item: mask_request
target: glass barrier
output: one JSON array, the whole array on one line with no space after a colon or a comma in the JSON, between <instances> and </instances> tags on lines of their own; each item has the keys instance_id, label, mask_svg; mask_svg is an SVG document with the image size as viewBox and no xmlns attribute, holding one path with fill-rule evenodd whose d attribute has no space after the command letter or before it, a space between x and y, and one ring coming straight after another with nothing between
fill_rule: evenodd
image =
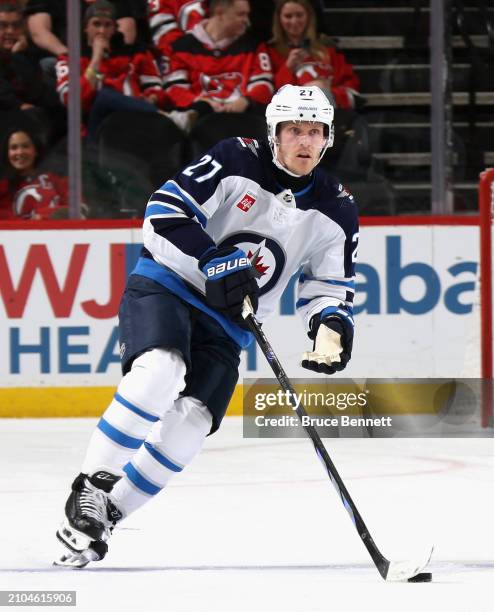
<instances>
[{"instance_id":1,"label":"glass barrier","mask_svg":"<svg viewBox=\"0 0 494 612\"><path fill-rule=\"evenodd\" d=\"M353 178L354 170L359 164L347 163L344 157L336 161L335 168L358 198L362 214L428 214L431 210L431 59L429 39L432 3L427 0L409 2L394 0L379 3L363 0L340 2L333 0L324 4L324 31L331 36L360 78L360 103L356 108L361 124L355 133L366 134L357 138L353 131L342 130L345 145L356 151L367 146L367 166L361 167L361 179ZM445 26L451 33L451 59L452 117L450 143L452 163L453 211L458 213L477 211L478 174L489 162L490 135L494 126L491 120L494 101L488 67L493 60L493 43L488 24L494 22L494 10L481 2L457 2L445 15Z\"/></svg>"},{"instance_id":2,"label":"glass barrier","mask_svg":"<svg viewBox=\"0 0 494 612\"><path fill-rule=\"evenodd\" d=\"M0 220L41 219L67 215L68 184L67 179L65 136L67 129L66 110L56 91L55 60L37 48L29 38L26 19L21 4L1 2L0 7L0 143L1 149L0 172Z\"/></svg>"},{"instance_id":3,"label":"glass barrier","mask_svg":"<svg viewBox=\"0 0 494 612\"><path fill-rule=\"evenodd\" d=\"M277 88L284 82L320 84L335 103L335 141L321 162L322 167L340 179L355 195L362 215L425 214L431 212L431 63L429 37L431 10L429 0L389 0L380 3L370 0L333 0L322 3L296 0L308 24L313 19L312 12L319 18L319 33L313 36L307 27L298 36L283 29L282 11L274 18L273 37L269 42L265 11L275 3L252 3L252 30L269 44L241 61L245 64L254 60L257 66L245 84L234 53L229 64L215 65L214 54L209 54L210 74L200 73L202 57L197 56L186 75L180 46L175 45L180 23L172 38L163 41L157 25L161 16L147 13L145 3L135 2L132 15L111 14L106 31L99 31L101 16L88 13L91 2L81 15L81 136L82 216L88 218L141 218L149 195L167 179L201 155L222 138L234 135L266 139L262 85L272 63ZM16 44L4 72L10 74L14 104L4 103L0 123L4 148L2 171L3 215L26 218L67 216L67 105L69 89L68 60L64 40L68 29L54 19L60 38L58 53L37 47L27 26L30 2L25 17L14 10L0 13L0 40L2 45ZM452 113L451 136L453 174L454 212L476 212L478 173L494 159L492 148L494 85L489 77L494 55L493 27L494 10L480 0L470 3L458 2L444 15L452 36ZM5 139L13 127L24 128L32 137L36 151L34 168L18 176L8 159ZM37 196L15 195L34 181L38 186ZM182 89L188 73L194 95ZM248 96L230 106L237 90ZM198 22L205 15L194 15L186 28ZM159 11L158 3L150 3L148 11ZM197 102L198 92L210 101ZM29 174L33 177L31 183L23 178Z\"/></svg>"}]
</instances>

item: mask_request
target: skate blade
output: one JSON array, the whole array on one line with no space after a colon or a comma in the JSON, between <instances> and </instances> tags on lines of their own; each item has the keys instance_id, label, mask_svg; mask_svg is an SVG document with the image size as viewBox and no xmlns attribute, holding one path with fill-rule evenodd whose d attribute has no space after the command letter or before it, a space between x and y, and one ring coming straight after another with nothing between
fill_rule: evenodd
<instances>
[{"instance_id":1,"label":"skate blade","mask_svg":"<svg viewBox=\"0 0 494 612\"><path fill-rule=\"evenodd\" d=\"M52 562L54 566L74 568L75 569L81 569L85 567L89 562L94 561L98 561L100 557L96 552L90 549L85 550L87 551L77 552L69 552L65 553L59 558Z\"/></svg>"}]
</instances>

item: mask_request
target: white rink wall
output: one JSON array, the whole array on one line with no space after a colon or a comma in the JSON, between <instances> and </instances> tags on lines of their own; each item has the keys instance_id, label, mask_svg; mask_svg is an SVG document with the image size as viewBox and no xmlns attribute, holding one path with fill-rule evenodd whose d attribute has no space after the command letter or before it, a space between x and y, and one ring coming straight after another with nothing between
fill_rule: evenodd
<instances>
[{"instance_id":1,"label":"white rink wall","mask_svg":"<svg viewBox=\"0 0 494 612\"><path fill-rule=\"evenodd\" d=\"M405 377L445 377L479 375L466 360L478 363L478 349L472 348L469 339L478 333L479 318L477 309L473 309L473 303L478 299L476 287L478 264L478 228L470 226L363 226L361 230L357 268L355 310L355 338L351 362L340 376L360 378ZM291 376L305 377L307 372L297 365L301 352L307 349L307 340L296 315L275 317L266 323L265 331L286 364L285 368ZM257 357L257 368L255 374L270 376L270 369L264 364L262 354Z\"/></svg>"},{"instance_id":2,"label":"white rink wall","mask_svg":"<svg viewBox=\"0 0 494 612\"><path fill-rule=\"evenodd\" d=\"M68 222L59 229L1 230L0 257L0 341L4 349L0 365L0 388L114 386L120 378L116 327L119 295L139 253L141 230L137 227L106 227L102 221L101 229L67 229ZM361 230L356 285L356 336L352 360L344 375L354 377L447 377L465 375L466 361L478 360L475 348L467 351L468 339L477 334L478 318L472 314L478 265L478 228L474 225L364 225ZM297 365L300 355L310 345L294 307L296 300L294 281L284 294L279 311L265 325L265 330L291 377L304 377L307 373ZM262 355L252 344L243 354L241 376L254 377L271 375Z\"/></svg>"}]
</instances>

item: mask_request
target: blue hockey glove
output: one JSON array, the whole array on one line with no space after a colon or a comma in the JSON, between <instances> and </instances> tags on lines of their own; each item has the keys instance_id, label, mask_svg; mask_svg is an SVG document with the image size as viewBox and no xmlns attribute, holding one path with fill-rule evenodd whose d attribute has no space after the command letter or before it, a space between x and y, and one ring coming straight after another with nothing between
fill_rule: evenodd
<instances>
[{"instance_id":1,"label":"blue hockey glove","mask_svg":"<svg viewBox=\"0 0 494 612\"><path fill-rule=\"evenodd\" d=\"M206 277L206 301L208 305L217 310L241 326L245 328L245 321L242 315L243 303L245 296L249 296L254 312L256 312L258 307L259 288L254 276L254 271L251 264L244 251L234 246L222 248L207 252L199 261L199 267Z\"/></svg>"},{"instance_id":2,"label":"blue hockey glove","mask_svg":"<svg viewBox=\"0 0 494 612\"><path fill-rule=\"evenodd\" d=\"M309 337L314 340L313 352L304 352L301 364L303 368L320 373L329 374L333 374L344 369L351 357L352 346L353 342L353 325L344 322L339 316L333 315L321 318L319 314L311 318Z\"/></svg>"}]
</instances>

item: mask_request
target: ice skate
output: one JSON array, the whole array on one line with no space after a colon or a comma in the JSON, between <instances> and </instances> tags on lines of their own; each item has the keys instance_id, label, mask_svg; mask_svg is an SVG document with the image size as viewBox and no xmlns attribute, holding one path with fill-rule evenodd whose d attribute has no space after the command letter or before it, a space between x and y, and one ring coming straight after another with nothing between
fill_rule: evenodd
<instances>
[{"instance_id":1,"label":"ice skate","mask_svg":"<svg viewBox=\"0 0 494 612\"><path fill-rule=\"evenodd\" d=\"M79 552L73 551L66 548L65 551L58 556L53 563L53 565L58 566L80 569L84 568L89 562L103 559L108 549L106 542L100 541L93 541L86 550ZM67 546L66 541L63 546Z\"/></svg>"},{"instance_id":2,"label":"ice skate","mask_svg":"<svg viewBox=\"0 0 494 612\"><path fill-rule=\"evenodd\" d=\"M110 500L107 495L119 478L102 470L91 476L79 474L72 484L72 491L66 503L65 510L65 519L56 533L57 537L68 550L53 564L81 568L90 562L103 559L106 554L108 547L106 543L116 523L122 518L122 514Z\"/></svg>"}]
</instances>

